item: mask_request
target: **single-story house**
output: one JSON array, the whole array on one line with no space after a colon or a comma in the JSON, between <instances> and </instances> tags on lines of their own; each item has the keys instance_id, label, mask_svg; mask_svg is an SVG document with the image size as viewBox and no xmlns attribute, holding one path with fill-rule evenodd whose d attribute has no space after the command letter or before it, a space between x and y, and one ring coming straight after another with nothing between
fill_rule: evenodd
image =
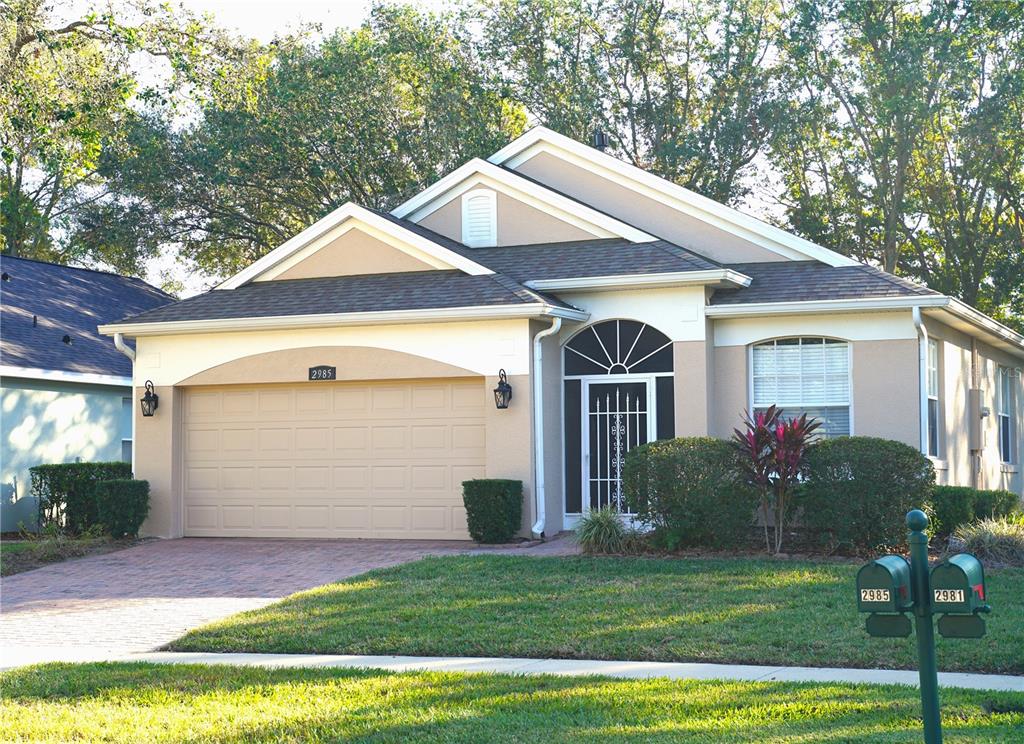
<instances>
[{"instance_id":1,"label":"single-story house","mask_svg":"<svg viewBox=\"0 0 1024 744\"><path fill-rule=\"evenodd\" d=\"M20 523L32 531L37 523L37 503L31 492L29 468L39 464L84 461L132 460L132 408L137 405L133 399L130 361L97 332L97 325L173 302L174 298L140 280L109 273L2 255L0 259L0 335L0 515L0 530L17 531Z\"/></svg>"},{"instance_id":2,"label":"single-story house","mask_svg":"<svg viewBox=\"0 0 1024 744\"><path fill-rule=\"evenodd\" d=\"M820 417L828 436L851 434L891 438L918 447L934 461L940 482L1020 490L1023 336L957 300L858 262L702 196L545 128L534 128L485 160L475 158L386 214L348 202L209 292L101 327L103 334L136 340L135 397L152 381L159 405L150 418L136 413L136 475L151 483L153 505L146 529L152 535L425 538L466 538L460 482L480 476L521 479L526 491L522 534L552 534L570 527L591 508L620 505L620 471L626 450L656 438L695 435L729 436L745 410L776 404ZM495 400L500 375L513 391L506 409Z\"/></svg>"}]
</instances>

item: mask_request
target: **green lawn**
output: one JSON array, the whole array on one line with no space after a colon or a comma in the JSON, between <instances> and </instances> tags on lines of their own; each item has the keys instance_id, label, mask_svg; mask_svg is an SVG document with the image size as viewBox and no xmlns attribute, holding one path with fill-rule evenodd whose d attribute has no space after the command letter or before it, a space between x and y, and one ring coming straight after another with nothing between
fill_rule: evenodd
<instances>
[{"instance_id":1,"label":"green lawn","mask_svg":"<svg viewBox=\"0 0 1024 744\"><path fill-rule=\"evenodd\" d=\"M916 668L915 640L868 638L855 607L855 565L738 559L548 558L497 556L458 556L429 559L376 571L299 594L263 609L241 614L190 633L170 646L176 650L541 657L687 661L789 665ZM982 640L939 640L939 669L1024 674L1024 570L1008 569L988 574L989 600L995 611L987 618L989 634Z\"/></svg>"},{"instance_id":2,"label":"green lawn","mask_svg":"<svg viewBox=\"0 0 1024 744\"><path fill-rule=\"evenodd\" d=\"M2 739L19 741L272 742L370 741L375 742L855 742L920 742L919 699L914 688L873 686L574 678L330 670L267 670L258 668L129 664L86 664L28 668L0 675ZM1024 694L945 690L942 701L946 742L1024 742Z\"/></svg>"},{"instance_id":3,"label":"green lawn","mask_svg":"<svg viewBox=\"0 0 1024 744\"><path fill-rule=\"evenodd\" d=\"M41 567L48 564L85 556L105 553L130 547L139 541L131 539L113 540L108 537L98 537L36 536L31 539L23 540L14 540L6 539L0 542L0 575L5 576Z\"/></svg>"}]
</instances>

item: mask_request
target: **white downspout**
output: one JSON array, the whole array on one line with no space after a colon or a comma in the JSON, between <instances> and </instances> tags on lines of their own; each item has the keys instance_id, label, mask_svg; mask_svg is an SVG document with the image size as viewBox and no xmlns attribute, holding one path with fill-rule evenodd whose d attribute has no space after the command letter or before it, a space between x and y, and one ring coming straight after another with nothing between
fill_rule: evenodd
<instances>
[{"instance_id":1,"label":"white downspout","mask_svg":"<svg viewBox=\"0 0 1024 744\"><path fill-rule=\"evenodd\" d=\"M123 334L118 332L114 334L113 339L116 349L130 359L134 363L136 356L135 351L125 344L123 338Z\"/></svg>"},{"instance_id":2,"label":"white downspout","mask_svg":"<svg viewBox=\"0 0 1024 744\"><path fill-rule=\"evenodd\" d=\"M913 322L917 330L919 341L919 377L920 393L919 407L920 429L920 449L923 454L928 455L928 397L927 393L928 377L927 367L928 363L928 348L929 340L928 333L923 321L920 306L912 307Z\"/></svg>"},{"instance_id":3,"label":"white downspout","mask_svg":"<svg viewBox=\"0 0 1024 744\"><path fill-rule=\"evenodd\" d=\"M539 538L543 536L546 521L545 484L545 474L544 461L545 457L544 434L542 343L543 339L559 332L562 322L561 318L556 317L549 328L535 335L533 349L533 397L534 411L535 477L536 521L531 530L534 537Z\"/></svg>"},{"instance_id":4,"label":"white downspout","mask_svg":"<svg viewBox=\"0 0 1024 744\"><path fill-rule=\"evenodd\" d=\"M113 337L114 344L116 349L127 357L132 363L132 378L134 375L134 365L136 357L135 351L124 343L123 333L115 333ZM136 455L136 428L135 416L133 411L131 429L132 444L131 451L131 465L133 477L136 471L135 465ZM132 396L134 399L134 386Z\"/></svg>"}]
</instances>

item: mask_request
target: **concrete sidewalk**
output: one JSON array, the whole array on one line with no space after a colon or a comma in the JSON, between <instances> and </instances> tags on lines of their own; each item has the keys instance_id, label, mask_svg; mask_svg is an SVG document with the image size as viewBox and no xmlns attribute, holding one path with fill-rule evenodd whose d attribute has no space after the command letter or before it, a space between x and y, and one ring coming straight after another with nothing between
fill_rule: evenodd
<instances>
[{"instance_id":1,"label":"concrete sidewalk","mask_svg":"<svg viewBox=\"0 0 1024 744\"><path fill-rule=\"evenodd\" d=\"M716 679L746 681L827 682L918 685L917 671L738 665L628 661L503 658L270 654L148 652L126 655L112 660L173 664L203 664L246 665L283 668L343 668L378 669L395 672L416 671L432 671L574 676L596 675L632 679L663 678L686 680ZM939 686L983 690L1024 692L1024 676L959 673L939 673Z\"/></svg>"}]
</instances>

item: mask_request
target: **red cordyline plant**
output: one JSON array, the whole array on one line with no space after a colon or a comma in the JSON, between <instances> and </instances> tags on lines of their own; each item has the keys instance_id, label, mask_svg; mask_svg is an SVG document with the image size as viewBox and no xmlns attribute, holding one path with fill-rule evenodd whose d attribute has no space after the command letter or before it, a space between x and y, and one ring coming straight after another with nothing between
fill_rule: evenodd
<instances>
[{"instance_id":1,"label":"red cordyline plant","mask_svg":"<svg viewBox=\"0 0 1024 744\"><path fill-rule=\"evenodd\" d=\"M744 479L759 491L767 552L780 553L782 546L789 493L799 480L807 452L812 443L811 434L820 427L820 423L804 414L797 418L783 419L782 410L773 405L752 415L748 411L744 416L744 429L734 429L732 441L739 454L739 466ZM774 550L769 534L769 520L774 524Z\"/></svg>"}]
</instances>

